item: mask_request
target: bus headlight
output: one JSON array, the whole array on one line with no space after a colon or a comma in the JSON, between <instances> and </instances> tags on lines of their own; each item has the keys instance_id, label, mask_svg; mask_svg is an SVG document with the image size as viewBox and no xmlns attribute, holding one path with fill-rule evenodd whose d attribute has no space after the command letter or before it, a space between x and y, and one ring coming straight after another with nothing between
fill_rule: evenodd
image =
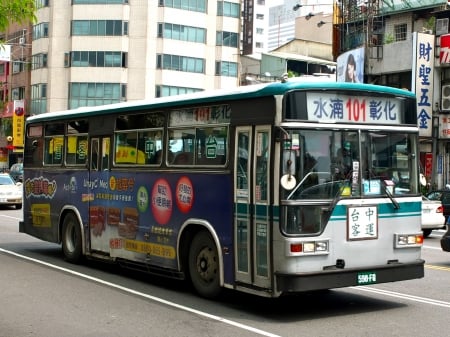
<instances>
[{"instance_id":1,"label":"bus headlight","mask_svg":"<svg viewBox=\"0 0 450 337\"><path fill-rule=\"evenodd\" d=\"M415 247L419 247L423 245L423 234L415 233L413 234L395 234L395 243L394 241L395 248L404 248Z\"/></svg>"}]
</instances>

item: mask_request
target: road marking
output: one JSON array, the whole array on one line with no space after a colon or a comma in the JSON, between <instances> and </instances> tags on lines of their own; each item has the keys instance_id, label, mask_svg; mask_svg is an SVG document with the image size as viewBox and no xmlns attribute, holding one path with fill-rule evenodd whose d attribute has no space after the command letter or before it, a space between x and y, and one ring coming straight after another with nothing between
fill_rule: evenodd
<instances>
[{"instance_id":1,"label":"road marking","mask_svg":"<svg viewBox=\"0 0 450 337\"><path fill-rule=\"evenodd\" d=\"M5 215L1 214L0 216L3 217L11 219L13 219L21 221L23 219L21 218L10 216Z\"/></svg>"},{"instance_id":2,"label":"road marking","mask_svg":"<svg viewBox=\"0 0 450 337\"><path fill-rule=\"evenodd\" d=\"M371 288L364 286L360 286L358 287L352 287L350 288L359 291L368 292L386 296L391 297L413 301L443 307L450 308L450 303L442 301L411 295L390 291L375 288Z\"/></svg>"},{"instance_id":3,"label":"road marking","mask_svg":"<svg viewBox=\"0 0 450 337\"><path fill-rule=\"evenodd\" d=\"M425 264L425 268L429 269L438 270L450 271L450 267L441 266L437 265L433 265Z\"/></svg>"},{"instance_id":4,"label":"road marking","mask_svg":"<svg viewBox=\"0 0 450 337\"><path fill-rule=\"evenodd\" d=\"M61 271L92 281L135 295L140 296L153 301L197 315L245 330L253 332L263 336L276 337L281 337L281 336L246 325L218 316L210 314L191 308L150 295L106 281L68 269L61 267L42 261L32 258L7 250L0 248L0 252L1 252L26 260L36 263Z\"/></svg>"}]
</instances>

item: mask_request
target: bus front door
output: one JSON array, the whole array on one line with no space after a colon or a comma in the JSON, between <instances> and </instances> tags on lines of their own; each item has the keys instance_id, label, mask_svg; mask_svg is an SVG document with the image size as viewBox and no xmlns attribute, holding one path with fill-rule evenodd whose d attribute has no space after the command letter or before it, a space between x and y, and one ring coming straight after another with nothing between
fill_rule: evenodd
<instances>
[{"instance_id":1,"label":"bus front door","mask_svg":"<svg viewBox=\"0 0 450 337\"><path fill-rule=\"evenodd\" d=\"M105 186L109 181L109 165L110 137L96 137L91 139L90 145L89 172L89 224L89 245L88 250L92 252L96 252L110 253L110 240L107 222L107 206L108 198L104 197L106 194Z\"/></svg>"},{"instance_id":2,"label":"bus front door","mask_svg":"<svg viewBox=\"0 0 450 337\"><path fill-rule=\"evenodd\" d=\"M269 217L270 213L270 187L269 180L270 176L271 150L270 144L271 130L269 125L253 127L237 127L235 137L235 156L234 179L235 183L234 190L235 213L234 218L235 258L235 269L236 281L260 288L270 289L272 287L271 268L271 222Z\"/></svg>"}]
</instances>

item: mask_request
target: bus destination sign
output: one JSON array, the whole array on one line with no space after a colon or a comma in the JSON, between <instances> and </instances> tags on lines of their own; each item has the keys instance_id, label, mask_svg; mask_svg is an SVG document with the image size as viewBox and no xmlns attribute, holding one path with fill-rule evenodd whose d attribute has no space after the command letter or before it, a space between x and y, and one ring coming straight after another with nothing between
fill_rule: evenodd
<instances>
[{"instance_id":1,"label":"bus destination sign","mask_svg":"<svg viewBox=\"0 0 450 337\"><path fill-rule=\"evenodd\" d=\"M307 93L307 100L308 120L322 122L330 122L334 123L339 122L365 124L394 124L398 125L403 120L403 105L401 100L393 97L391 98L386 97L352 96L345 95L313 92L314 93Z\"/></svg>"},{"instance_id":2,"label":"bus destination sign","mask_svg":"<svg viewBox=\"0 0 450 337\"><path fill-rule=\"evenodd\" d=\"M230 121L231 110L229 105L220 105L218 106L207 106L191 108L172 110L170 113L170 118L169 122L170 126L186 126L203 125L218 124L229 123Z\"/></svg>"}]
</instances>

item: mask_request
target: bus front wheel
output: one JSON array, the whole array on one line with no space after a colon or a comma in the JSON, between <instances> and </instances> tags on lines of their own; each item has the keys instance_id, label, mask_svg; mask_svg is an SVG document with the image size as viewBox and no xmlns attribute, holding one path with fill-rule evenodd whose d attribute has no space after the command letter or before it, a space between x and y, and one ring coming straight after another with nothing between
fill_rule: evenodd
<instances>
[{"instance_id":1,"label":"bus front wheel","mask_svg":"<svg viewBox=\"0 0 450 337\"><path fill-rule=\"evenodd\" d=\"M82 243L81 228L77 218L73 213L70 213L65 216L62 228L62 248L65 259L69 262L73 263L77 263L80 261L82 254Z\"/></svg>"},{"instance_id":2,"label":"bus front wheel","mask_svg":"<svg viewBox=\"0 0 450 337\"><path fill-rule=\"evenodd\" d=\"M189 272L191 281L194 288L202 297L213 298L218 296L221 290L220 283L220 271L219 258L216 245L208 232L202 231L197 233L191 243L189 254Z\"/></svg>"}]
</instances>

